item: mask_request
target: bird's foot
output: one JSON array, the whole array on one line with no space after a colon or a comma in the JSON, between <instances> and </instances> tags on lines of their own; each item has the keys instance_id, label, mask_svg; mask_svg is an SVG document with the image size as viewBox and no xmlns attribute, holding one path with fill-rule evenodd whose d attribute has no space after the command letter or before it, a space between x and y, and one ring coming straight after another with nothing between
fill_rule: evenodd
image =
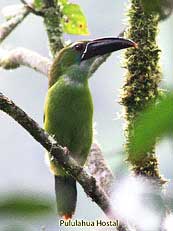
<instances>
[{"instance_id":1,"label":"bird's foot","mask_svg":"<svg viewBox=\"0 0 173 231\"><path fill-rule=\"evenodd\" d=\"M64 215L63 218L65 221L70 220L72 219L72 215L70 214L66 214L68 215Z\"/></svg>"},{"instance_id":2,"label":"bird's foot","mask_svg":"<svg viewBox=\"0 0 173 231\"><path fill-rule=\"evenodd\" d=\"M69 151L67 147L64 147L63 150L64 150L64 154L67 155L69 154Z\"/></svg>"}]
</instances>

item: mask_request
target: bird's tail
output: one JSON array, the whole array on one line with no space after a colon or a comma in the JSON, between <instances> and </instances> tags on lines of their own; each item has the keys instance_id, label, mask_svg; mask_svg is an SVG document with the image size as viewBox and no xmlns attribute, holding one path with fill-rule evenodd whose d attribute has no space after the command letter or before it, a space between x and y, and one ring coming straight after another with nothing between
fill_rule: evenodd
<instances>
[{"instance_id":1,"label":"bird's tail","mask_svg":"<svg viewBox=\"0 0 173 231\"><path fill-rule=\"evenodd\" d=\"M73 214L74 214L76 206L77 196L76 182L74 178L73 177L69 175L64 175L66 176L55 176L55 188L57 205L58 215L66 220L69 219L71 219Z\"/></svg>"}]
</instances>

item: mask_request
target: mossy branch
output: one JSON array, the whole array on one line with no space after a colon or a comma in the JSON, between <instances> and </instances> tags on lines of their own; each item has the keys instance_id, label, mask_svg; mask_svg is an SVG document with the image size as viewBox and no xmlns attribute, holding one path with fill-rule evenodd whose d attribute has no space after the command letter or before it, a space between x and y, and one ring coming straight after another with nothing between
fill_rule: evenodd
<instances>
[{"instance_id":1,"label":"mossy branch","mask_svg":"<svg viewBox=\"0 0 173 231\"><path fill-rule=\"evenodd\" d=\"M26 66L47 76L48 74L49 69L52 63L50 59L46 58L35 52L25 48L23 48L19 47L9 51L4 49L0 49L0 67L7 70L11 69L15 69L21 66Z\"/></svg>"},{"instance_id":2,"label":"mossy branch","mask_svg":"<svg viewBox=\"0 0 173 231\"><path fill-rule=\"evenodd\" d=\"M51 6L47 8L44 12L44 22L48 37L50 50L53 56L55 56L57 52L61 50L64 46L64 42L62 37L63 31L62 27L61 22L62 15L60 6L58 3L54 6Z\"/></svg>"},{"instance_id":3,"label":"mossy branch","mask_svg":"<svg viewBox=\"0 0 173 231\"><path fill-rule=\"evenodd\" d=\"M155 101L159 94L159 84L161 80L160 68L158 63L160 50L157 45L156 40L158 25L159 18L157 14L150 14L144 13L142 4L140 0L131 0L131 6L129 10L129 27L126 32L126 36L138 43L139 49L128 49L125 54L126 65L127 71L125 82L122 93L121 97L121 101L124 106L125 110L126 128L125 132L127 140L126 144L126 148L129 162L131 163L135 174L144 176L158 180L159 184L161 184L164 182L161 177L158 170L158 161L155 155L155 147L153 146L149 152L139 156L146 157L142 159L134 159L129 150L129 142L130 138L133 134L134 120L143 110L147 106L149 102Z\"/></svg>"}]
</instances>

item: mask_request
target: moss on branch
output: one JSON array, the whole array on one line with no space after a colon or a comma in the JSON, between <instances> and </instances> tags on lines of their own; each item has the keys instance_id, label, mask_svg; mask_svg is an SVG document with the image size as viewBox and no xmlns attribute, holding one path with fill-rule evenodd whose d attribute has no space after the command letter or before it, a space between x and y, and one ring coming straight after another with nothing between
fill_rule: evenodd
<instances>
[{"instance_id":1,"label":"moss on branch","mask_svg":"<svg viewBox=\"0 0 173 231\"><path fill-rule=\"evenodd\" d=\"M158 29L158 23L159 17L155 14L150 14L144 13L142 4L140 0L131 0L131 6L128 13L129 19L129 27L126 32L126 36L131 39L138 43L139 49L128 49L125 54L125 56L127 72L123 89L121 97L121 102L124 106L125 110L126 127L125 132L127 141L126 144L126 148L129 162L131 163L135 174L154 178L158 180L162 184L163 182L159 174L158 167L158 161L155 155L155 146L149 152L144 155L137 155L140 156L145 156L145 158L139 159L141 158L135 159L134 157L129 151L129 139L133 134L134 119L139 115L148 104L150 102L155 101L159 94L159 84L161 80L160 68L158 63L160 50L156 42L156 38Z\"/></svg>"},{"instance_id":2,"label":"moss on branch","mask_svg":"<svg viewBox=\"0 0 173 231\"><path fill-rule=\"evenodd\" d=\"M62 30L61 19L62 17L61 8L59 4L56 4L53 8L52 6L46 9L44 13L44 22L45 26L48 36L50 50L53 56L55 56L56 53L63 48L64 44L62 37L63 29Z\"/></svg>"}]
</instances>

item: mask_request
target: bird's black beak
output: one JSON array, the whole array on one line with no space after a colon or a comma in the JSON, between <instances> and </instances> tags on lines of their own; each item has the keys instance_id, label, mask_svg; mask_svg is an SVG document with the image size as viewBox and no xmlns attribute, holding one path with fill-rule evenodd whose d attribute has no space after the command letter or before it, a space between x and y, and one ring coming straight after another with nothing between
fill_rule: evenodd
<instances>
[{"instance_id":1,"label":"bird's black beak","mask_svg":"<svg viewBox=\"0 0 173 231\"><path fill-rule=\"evenodd\" d=\"M131 47L133 47L137 48L137 44L136 43L132 41L127 39L121 38L107 37L109 38L102 38L98 39L88 42L84 51L81 58L82 60L86 60L96 56L100 56L109 53L119 50Z\"/></svg>"}]
</instances>

